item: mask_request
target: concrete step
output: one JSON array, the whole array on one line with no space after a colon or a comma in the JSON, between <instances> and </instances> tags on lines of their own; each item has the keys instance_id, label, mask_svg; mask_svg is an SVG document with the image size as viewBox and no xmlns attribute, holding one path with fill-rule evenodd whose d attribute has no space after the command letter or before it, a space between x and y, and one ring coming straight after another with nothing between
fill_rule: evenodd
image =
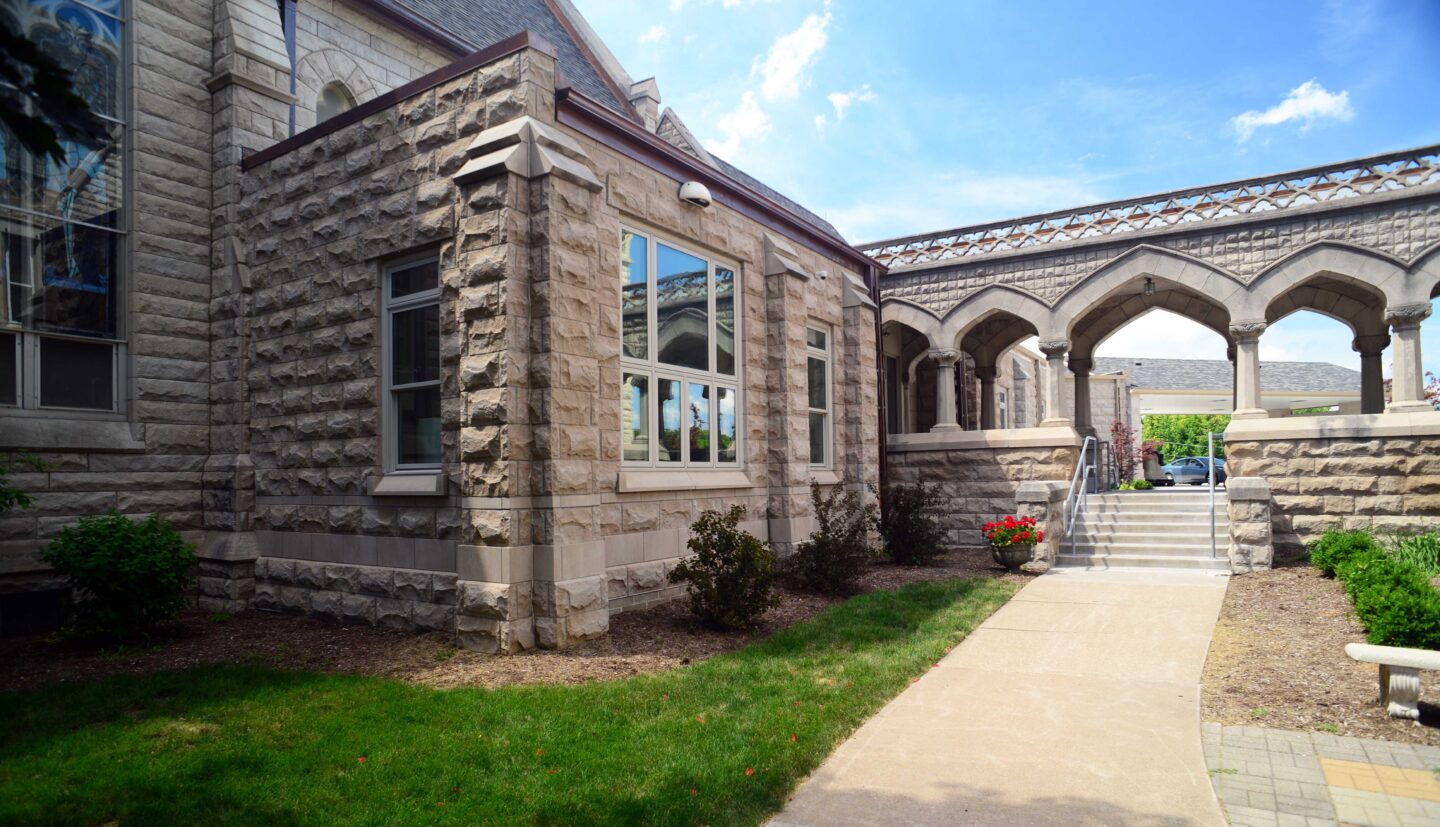
<instances>
[{"instance_id":1,"label":"concrete step","mask_svg":"<svg viewBox=\"0 0 1440 827\"><path fill-rule=\"evenodd\" d=\"M1143 516L1153 518L1171 515L1198 514L1209 514L1210 506L1208 501L1159 506L1149 504L1135 505L1097 502L1093 499L1084 504L1084 510L1080 513L1112 514L1138 517ZM1216 499L1215 507L1216 513L1224 513L1228 507L1228 501Z\"/></svg>"},{"instance_id":2,"label":"concrete step","mask_svg":"<svg viewBox=\"0 0 1440 827\"><path fill-rule=\"evenodd\" d=\"M1082 512L1078 516L1077 520L1096 520L1171 524L1188 523L1204 524L1209 521L1209 508L1175 512L1138 512L1107 510L1100 511L1093 508ZM1215 520L1228 520L1228 509L1216 507Z\"/></svg>"},{"instance_id":3,"label":"concrete step","mask_svg":"<svg viewBox=\"0 0 1440 827\"><path fill-rule=\"evenodd\" d=\"M1091 555L1132 555L1166 557L1211 556L1208 538L1203 542L1171 542L1163 544L1147 543L1088 542L1077 539L1073 546L1073 553ZM1059 551L1063 553L1072 553L1072 544L1068 540L1061 543ZM1228 546L1228 541L1223 544L1216 542L1217 556L1225 553Z\"/></svg>"},{"instance_id":4,"label":"concrete step","mask_svg":"<svg viewBox=\"0 0 1440 827\"><path fill-rule=\"evenodd\" d=\"M1210 541L1209 531L1195 532L1153 532L1118 530L1081 530L1077 528L1074 539L1077 544L1087 544L1101 546L1121 545L1132 546L1191 546L1201 544L1208 550ZM1215 532L1217 546L1228 545L1228 530Z\"/></svg>"},{"instance_id":5,"label":"concrete step","mask_svg":"<svg viewBox=\"0 0 1440 827\"><path fill-rule=\"evenodd\" d=\"M1094 554L1078 553L1057 555L1055 566L1063 568L1153 568L1218 571L1227 571L1231 568L1228 560L1211 558L1207 556L1188 556L1184 557L1131 554Z\"/></svg>"}]
</instances>

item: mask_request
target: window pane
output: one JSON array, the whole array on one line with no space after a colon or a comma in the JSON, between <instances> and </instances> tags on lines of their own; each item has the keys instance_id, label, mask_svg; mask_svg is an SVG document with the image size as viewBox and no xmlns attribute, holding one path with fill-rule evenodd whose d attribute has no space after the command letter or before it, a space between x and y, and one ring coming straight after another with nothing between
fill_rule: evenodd
<instances>
[{"instance_id":1,"label":"window pane","mask_svg":"<svg viewBox=\"0 0 1440 827\"><path fill-rule=\"evenodd\" d=\"M0 271L9 293L10 318L30 328L86 335L113 337L117 336L119 234L45 218L35 218L0 212L0 245L4 245Z\"/></svg>"},{"instance_id":2,"label":"window pane","mask_svg":"<svg viewBox=\"0 0 1440 827\"><path fill-rule=\"evenodd\" d=\"M825 428L828 416L822 413L809 413L809 422L810 463L816 465L826 464L825 447Z\"/></svg>"},{"instance_id":3,"label":"window pane","mask_svg":"<svg viewBox=\"0 0 1440 827\"><path fill-rule=\"evenodd\" d=\"M622 423L623 459L629 461L648 461L650 445L648 424L649 408L649 380L645 375L623 374L622 393Z\"/></svg>"},{"instance_id":4,"label":"window pane","mask_svg":"<svg viewBox=\"0 0 1440 827\"><path fill-rule=\"evenodd\" d=\"M642 236L627 231L622 233L622 342L625 356L640 359L648 358L647 242Z\"/></svg>"},{"instance_id":5,"label":"window pane","mask_svg":"<svg viewBox=\"0 0 1440 827\"><path fill-rule=\"evenodd\" d=\"M735 278L734 271L716 265L715 272L716 353L716 372L727 375L735 376Z\"/></svg>"},{"instance_id":6,"label":"window pane","mask_svg":"<svg viewBox=\"0 0 1440 827\"><path fill-rule=\"evenodd\" d=\"M440 388L435 387L395 391L398 439L397 460L399 465L439 465L441 460Z\"/></svg>"},{"instance_id":7,"label":"window pane","mask_svg":"<svg viewBox=\"0 0 1440 827\"><path fill-rule=\"evenodd\" d=\"M681 412L681 381L670 379L659 379L658 384L658 393L657 397L660 433L660 451L658 459L662 462L681 462L681 434L683 426Z\"/></svg>"},{"instance_id":8,"label":"window pane","mask_svg":"<svg viewBox=\"0 0 1440 827\"><path fill-rule=\"evenodd\" d=\"M806 331L807 346L821 350L826 350L828 336L826 332L808 327Z\"/></svg>"},{"instance_id":9,"label":"window pane","mask_svg":"<svg viewBox=\"0 0 1440 827\"><path fill-rule=\"evenodd\" d=\"M894 357L885 357L885 382L887 426L887 434L900 434L900 378L898 360Z\"/></svg>"},{"instance_id":10,"label":"window pane","mask_svg":"<svg viewBox=\"0 0 1440 827\"><path fill-rule=\"evenodd\" d=\"M59 141L62 156L58 162L50 156L36 157L26 152L12 132L0 128L0 156L4 162L4 180L0 187L0 203L16 206L55 217L118 228L118 211L122 205L123 130L119 125L106 124L111 137L92 144L73 140Z\"/></svg>"},{"instance_id":11,"label":"window pane","mask_svg":"<svg viewBox=\"0 0 1440 827\"><path fill-rule=\"evenodd\" d=\"M392 271L390 277L390 298L397 298L438 288L438 261L432 260Z\"/></svg>"},{"instance_id":12,"label":"window pane","mask_svg":"<svg viewBox=\"0 0 1440 827\"><path fill-rule=\"evenodd\" d=\"M732 463L737 462L737 393L733 388L719 387L718 392L717 425L717 462Z\"/></svg>"},{"instance_id":13,"label":"window pane","mask_svg":"<svg viewBox=\"0 0 1440 827\"><path fill-rule=\"evenodd\" d=\"M704 260L659 243L657 247L657 330L660 362L697 370L709 370L708 266Z\"/></svg>"},{"instance_id":14,"label":"window pane","mask_svg":"<svg viewBox=\"0 0 1440 827\"><path fill-rule=\"evenodd\" d=\"M43 338L40 343L40 404L45 407L59 407L109 410L113 409L114 346L62 339Z\"/></svg>"},{"instance_id":15,"label":"window pane","mask_svg":"<svg viewBox=\"0 0 1440 827\"><path fill-rule=\"evenodd\" d=\"M809 407L816 409L827 409L827 396L826 387L827 375L827 364L825 360L811 357L807 359L808 365L808 375L807 379Z\"/></svg>"},{"instance_id":16,"label":"window pane","mask_svg":"<svg viewBox=\"0 0 1440 827\"><path fill-rule=\"evenodd\" d=\"M711 425L710 392L709 386L701 384L688 383L689 397L688 403L689 421L690 461L694 463L710 462L711 457Z\"/></svg>"},{"instance_id":17,"label":"window pane","mask_svg":"<svg viewBox=\"0 0 1440 827\"><path fill-rule=\"evenodd\" d=\"M0 405L13 405L18 404L18 393L17 388L18 370L17 366L18 336L12 334L0 335Z\"/></svg>"},{"instance_id":18,"label":"window pane","mask_svg":"<svg viewBox=\"0 0 1440 827\"><path fill-rule=\"evenodd\" d=\"M70 72L74 89L95 111L114 117L122 116L120 88L123 79L121 39L122 24L113 18L70 3L29 3L22 23L30 40Z\"/></svg>"},{"instance_id":19,"label":"window pane","mask_svg":"<svg viewBox=\"0 0 1440 827\"><path fill-rule=\"evenodd\" d=\"M439 305L429 305L392 314L392 385L396 386L439 379Z\"/></svg>"}]
</instances>

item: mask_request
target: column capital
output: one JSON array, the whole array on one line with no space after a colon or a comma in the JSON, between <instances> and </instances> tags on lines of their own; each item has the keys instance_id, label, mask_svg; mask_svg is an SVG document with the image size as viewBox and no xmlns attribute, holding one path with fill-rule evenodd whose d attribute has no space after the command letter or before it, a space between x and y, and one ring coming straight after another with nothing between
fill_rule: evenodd
<instances>
[{"instance_id":1,"label":"column capital","mask_svg":"<svg viewBox=\"0 0 1440 827\"><path fill-rule=\"evenodd\" d=\"M1065 339L1056 339L1052 340L1040 340L1039 347L1043 354L1048 358L1058 358L1063 356L1070 349L1070 342Z\"/></svg>"},{"instance_id":2,"label":"column capital","mask_svg":"<svg viewBox=\"0 0 1440 827\"><path fill-rule=\"evenodd\" d=\"M1093 370L1094 364L1093 358L1071 356L1068 363L1071 372L1077 374L1088 374Z\"/></svg>"},{"instance_id":3,"label":"column capital","mask_svg":"<svg viewBox=\"0 0 1440 827\"><path fill-rule=\"evenodd\" d=\"M1419 324L1431 315L1431 305L1427 303L1403 305L1386 308L1384 318L1386 323L1396 327L1413 326Z\"/></svg>"},{"instance_id":4,"label":"column capital","mask_svg":"<svg viewBox=\"0 0 1440 827\"><path fill-rule=\"evenodd\" d=\"M974 375L983 382L993 382L997 377L999 372L997 367L993 365L981 365L974 368Z\"/></svg>"},{"instance_id":5,"label":"column capital","mask_svg":"<svg viewBox=\"0 0 1440 827\"><path fill-rule=\"evenodd\" d=\"M931 348L928 353L930 357L940 365L944 367L953 367L955 363L959 360L961 353L959 350L951 348Z\"/></svg>"},{"instance_id":6,"label":"column capital","mask_svg":"<svg viewBox=\"0 0 1440 827\"><path fill-rule=\"evenodd\" d=\"M1260 320L1244 320L1233 322L1229 326L1229 333L1238 340L1258 338L1267 328L1267 323Z\"/></svg>"},{"instance_id":7,"label":"column capital","mask_svg":"<svg viewBox=\"0 0 1440 827\"><path fill-rule=\"evenodd\" d=\"M1388 334L1381 334L1357 336L1352 340L1352 350L1364 356L1379 356L1384 349L1390 344L1391 338Z\"/></svg>"}]
</instances>

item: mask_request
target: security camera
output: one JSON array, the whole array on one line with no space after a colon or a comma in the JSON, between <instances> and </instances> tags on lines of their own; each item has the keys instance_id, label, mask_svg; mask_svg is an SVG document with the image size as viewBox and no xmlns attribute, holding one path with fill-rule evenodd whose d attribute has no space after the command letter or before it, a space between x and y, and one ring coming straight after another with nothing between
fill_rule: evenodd
<instances>
[{"instance_id":1,"label":"security camera","mask_svg":"<svg viewBox=\"0 0 1440 827\"><path fill-rule=\"evenodd\" d=\"M682 183L679 192L679 198L687 203L703 208L709 207L712 202L712 196L707 187L701 183L694 181Z\"/></svg>"},{"instance_id":2,"label":"security camera","mask_svg":"<svg viewBox=\"0 0 1440 827\"><path fill-rule=\"evenodd\" d=\"M821 280L827 280L829 274L827 270L820 270L816 272L816 276Z\"/></svg>"}]
</instances>

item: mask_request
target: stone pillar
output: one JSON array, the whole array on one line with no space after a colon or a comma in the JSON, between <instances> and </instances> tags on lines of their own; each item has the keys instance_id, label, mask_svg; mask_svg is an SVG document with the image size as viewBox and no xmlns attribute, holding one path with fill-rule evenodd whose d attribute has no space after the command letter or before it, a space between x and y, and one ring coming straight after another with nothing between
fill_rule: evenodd
<instances>
[{"instance_id":1,"label":"stone pillar","mask_svg":"<svg viewBox=\"0 0 1440 827\"><path fill-rule=\"evenodd\" d=\"M980 429L985 430L995 429L997 416L995 380L998 374L997 368L993 365L981 365L976 367L975 374L980 382Z\"/></svg>"},{"instance_id":2,"label":"stone pillar","mask_svg":"<svg viewBox=\"0 0 1440 827\"><path fill-rule=\"evenodd\" d=\"M1072 356L1069 360L1069 368L1074 375L1074 426L1081 436L1094 436L1090 390L1090 373L1093 368L1093 359Z\"/></svg>"},{"instance_id":3,"label":"stone pillar","mask_svg":"<svg viewBox=\"0 0 1440 827\"><path fill-rule=\"evenodd\" d=\"M1382 357L1384 348L1390 344L1390 338L1386 333L1356 337L1352 343L1352 348L1361 356L1361 414L1377 414L1383 412L1385 407L1383 367Z\"/></svg>"},{"instance_id":4,"label":"stone pillar","mask_svg":"<svg viewBox=\"0 0 1440 827\"><path fill-rule=\"evenodd\" d=\"M1231 477L1226 482L1229 526L1228 553L1232 573L1241 574L1271 567L1273 559L1273 539L1270 484L1264 479L1257 477Z\"/></svg>"},{"instance_id":5,"label":"stone pillar","mask_svg":"<svg viewBox=\"0 0 1440 827\"><path fill-rule=\"evenodd\" d=\"M954 367L961 354L957 349L936 348L929 351L930 357L935 360L937 367L937 400L936 423L930 431L937 432L962 430L957 420L957 409L955 387Z\"/></svg>"},{"instance_id":6,"label":"stone pillar","mask_svg":"<svg viewBox=\"0 0 1440 827\"><path fill-rule=\"evenodd\" d=\"M1026 570L1044 572L1053 565L1059 550L1064 530L1064 504L1068 489L1068 483L1063 481L1030 481L1019 484L1016 494L1018 517L1035 517L1038 528L1046 539L1036 544L1033 559L1025 565Z\"/></svg>"},{"instance_id":7,"label":"stone pillar","mask_svg":"<svg viewBox=\"0 0 1440 827\"><path fill-rule=\"evenodd\" d=\"M1232 367L1232 400L1231 404L1232 412L1235 408L1238 388L1238 373L1236 368L1237 350L1235 345L1232 343L1227 346L1226 356Z\"/></svg>"},{"instance_id":8,"label":"stone pillar","mask_svg":"<svg viewBox=\"0 0 1440 827\"><path fill-rule=\"evenodd\" d=\"M1236 341L1235 396L1235 408L1231 419L1252 419L1269 417L1262 400L1258 342L1266 327L1265 322L1237 322L1230 326L1230 332Z\"/></svg>"},{"instance_id":9,"label":"stone pillar","mask_svg":"<svg viewBox=\"0 0 1440 827\"><path fill-rule=\"evenodd\" d=\"M1431 306L1427 304L1415 304L1386 309L1385 321L1391 325L1393 333L1392 400L1385 410L1391 413L1432 411L1434 407L1424 399L1424 385L1420 338L1420 324L1431 314Z\"/></svg>"},{"instance_id":10,"label":"stone pillar","mask_svg":"<svg viewBox=\"0 0 1440 827\"><path fill-rule=\"evenodd\" d=\"M1068 340L1049 340L1040 342L1040 347L1046 358L1046 365L1043 387L1046 417L1040 424L1041 427L1069 427L1073 424L1070 419L1063 416L1062 406L1063 392L1063 381L1066 369L1065 359L1069 346Z\"/></svg>"}]
</instances>

